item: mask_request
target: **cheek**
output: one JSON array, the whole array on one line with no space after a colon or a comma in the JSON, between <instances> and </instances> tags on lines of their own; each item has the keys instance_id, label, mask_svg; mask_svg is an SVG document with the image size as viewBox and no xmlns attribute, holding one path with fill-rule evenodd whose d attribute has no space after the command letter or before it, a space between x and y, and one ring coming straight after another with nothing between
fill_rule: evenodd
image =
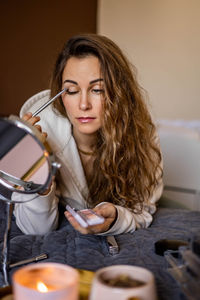
<instances>
[{"instance_id":1,"label":"cheek","mask_svg":"<svg viewBox=\"0 0 200 300\"><path fill-rule=\"evenodd\" d=\"M73 117L74 113L74 110L71 103L65 100L64 99L63 104L65 108L66 114L70 122L72 122Z\"/></svg>"},{"instance_id":2,"label":"cheek","mask_svg":"<svg viewBox=\"0 0 200 300\"><path fill-rule=\"evenodd\" d=\"M101 105L99 108L99 115L101 119L103 114L103 109Z\"/></svg>"},{"instance_id":3,"label":"cheek","mask_svg":"<svg viewBox=\"0 0 200 300\"><path fill-rule=\"evenodd\" d=\"M65 98L63 99L62 99L64 107L65 107L66 112L71 112L69 111L73 110L73 103L71 101L67 101L69 100Z\"/></svg>"},{"instance_id":4,"label":"cheek","mask_svg":"<svg viewBox=\"0 0 200 300\"><path fill-rule=\"evenodd\" d=\"M66 101L63 101L63 105L64 105L66 112L68 108L68 105Z\"/></svg>"},{"instance_id":5,"label":"cheek","mask_svg":"<svg viewBox=\"0 0 200 300\"><path fill-rule=\"evenodd\" d=\"M104 102L103 101L105 100L101 100L99 103L98 109L100 117L103 115L104 109Z\"/></svg>"}]
</instances>

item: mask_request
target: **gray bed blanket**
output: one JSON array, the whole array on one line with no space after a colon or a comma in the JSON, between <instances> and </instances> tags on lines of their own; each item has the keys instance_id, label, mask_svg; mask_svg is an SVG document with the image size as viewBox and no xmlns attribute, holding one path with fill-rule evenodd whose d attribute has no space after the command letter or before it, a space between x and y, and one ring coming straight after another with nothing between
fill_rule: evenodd
<instances>
[{"instance_id":1,"label":"gray bed blanket","mask_svg":"<svg viewBox=\"0 0 200 300\"><path fill-rule=\"evenodd\" d=\"M47 234L43 236L37 235L24 235L17 227L13 218L10 245L10 262L12 263L44 253L48 253L48 258L44 261L63 263L77 268L95 271L100 268L107 266L118 264L124 264L135 265L147 268L153 272L155 276L158 293L160 300L180 300L184 298L178 285L168 272L167 269L168 265L164 257L155 254L154 243L161 239L182 239L188 241L192 233L196 232L200 232L200 212L176 209L159 208L154 216L154 220L151 226L146 229L140 229L131 234L128 233L115 236L120 249L119 254L113 256L109 253L106 238L102 236L90 235L83 235L73 229L63 215L63 211L61 210L60 224L58 230ZM5 207L4 203L0 203L0 241L2 242L4 226L4 211ZM10 270L10 279L12 274L17 268ZM2 284L2 275L0 272L0 287Z\"/></svg>"}]
</instances>

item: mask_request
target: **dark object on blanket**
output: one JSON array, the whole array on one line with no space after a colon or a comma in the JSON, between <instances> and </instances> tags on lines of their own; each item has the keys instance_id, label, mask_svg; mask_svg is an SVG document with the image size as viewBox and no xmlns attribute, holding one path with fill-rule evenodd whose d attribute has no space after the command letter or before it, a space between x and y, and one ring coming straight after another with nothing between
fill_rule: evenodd
<instances>
[{"instance_id":1,"label":"dark object on blanket","mask_svg":"<svg viewBox=\"0 0 200 300\"><path fill-rule=\"evenodd\" d=\"M195 236L192 242L191 247L193 252L200 257L200 234L199 236Z\"/></svg>"},{"instance_id":2,"label":"dark object on blanket","mask_svg":"<svg viewBox=\"0 0 200 300\"><path fill-rule=\"evenodd\" d=\"M180 240L163 239L158 241L155 244L155 253L159 255L164 255L164 252L168 250L178 250L180 246L188 246L188 241Z\"/></svg>"}]
</instances>

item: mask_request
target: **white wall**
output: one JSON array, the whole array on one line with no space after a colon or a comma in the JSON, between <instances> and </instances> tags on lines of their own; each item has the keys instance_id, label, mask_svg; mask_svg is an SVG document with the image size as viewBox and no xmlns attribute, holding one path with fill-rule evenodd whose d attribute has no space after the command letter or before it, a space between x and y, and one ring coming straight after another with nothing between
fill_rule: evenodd
<instances>
[{"instance_id":1,"label":"white wall","mask_svg":"<svg viewBox=\"0 0 200 300\"><path fill-rule=\"evenodd\" d=\"M200 119L200 0L99 0L98 15L98 33L108 36L112 39L127 53L130 60L138 68L138 78L140 83L148 92L154 116L157 118L163 118L174 119L178 118L185 119Z\"/></svg>"}]
</instances>

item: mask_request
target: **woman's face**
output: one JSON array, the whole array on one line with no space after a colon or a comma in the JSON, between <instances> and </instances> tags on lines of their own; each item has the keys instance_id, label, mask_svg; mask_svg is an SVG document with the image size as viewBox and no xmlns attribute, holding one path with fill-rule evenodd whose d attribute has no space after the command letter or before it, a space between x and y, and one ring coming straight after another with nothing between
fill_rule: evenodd
<instances>
[{"instance_id":1,"label":"woman's face","mask_svg":"<svg viewBox=\"0 0 200 300\"><path fill-rule=\"evenodd\" d=\"M64 93L62 98L68 117L70 121L73 126L73 133L75 137L86 135L95 135L101 126L102 107L104 99L104 84L103 79L101 75L100 69L100 65L99 61L97 57L91 55L84 58L80 58L72 57L68 60L64 69L62 77L62 86L68 90Z\"/></svg>"}]
</instances>

